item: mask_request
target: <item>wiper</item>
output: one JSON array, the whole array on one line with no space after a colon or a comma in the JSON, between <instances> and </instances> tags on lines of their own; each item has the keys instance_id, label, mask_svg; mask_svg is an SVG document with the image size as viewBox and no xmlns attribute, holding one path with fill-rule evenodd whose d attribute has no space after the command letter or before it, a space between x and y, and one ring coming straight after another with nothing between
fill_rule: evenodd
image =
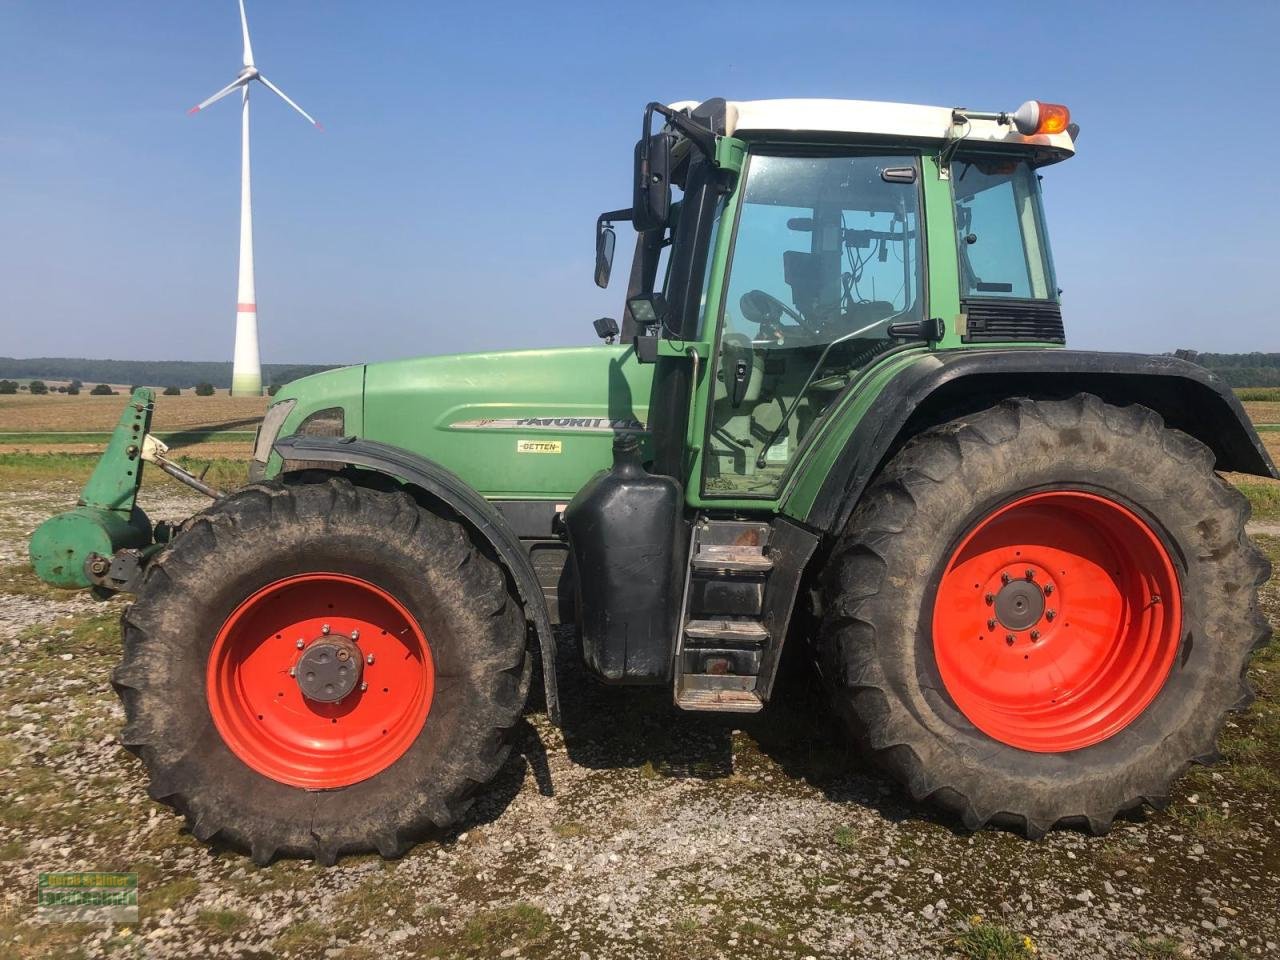
<instances>
[{"instance_id":1,"label":"wiper","mask_svg":"<svg viewBox=\"0 0 1280 960\"><path fill-rule=\"evenodd\" d=\"M879 326L888 324L895 317L889 317L874 322L835 339L828 343L805 381L803 386L785 412L778 426L769 437L761 449L756 462L756 469L764 468L768 451L786 428L791 418L817 374L821 369L829 353L833 347Z\"/></svg>"}]
</instances>

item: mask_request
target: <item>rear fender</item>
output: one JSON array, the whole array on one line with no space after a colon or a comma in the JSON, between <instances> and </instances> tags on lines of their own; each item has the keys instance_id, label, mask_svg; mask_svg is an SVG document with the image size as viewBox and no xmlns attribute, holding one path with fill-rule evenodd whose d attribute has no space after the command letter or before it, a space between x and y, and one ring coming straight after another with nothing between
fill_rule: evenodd
<instances>
[{"instance_id":1,"label":"rear fender","mask_svg":"<svg viewBox=\"0 0 1280 960\"><path fill-rule=\"evenodd\" d=\"M1214 453L1216 469L1277 478L1276 467L1234 393L1221 379L1200 366L1173 357L1052 349L965 350L927 354L891 379L837 456L803 522L826 533L842 530L862 494L883 463L915 434L1014 396L1041 399L1066 398L1085 391L1115 405L1139 403L1160 414L1166 425L1195 437Z\"/></svg>"},{"instance_id":2,"label":"rear fender","mask_svg":"<svg viewBox=\"0 0 1280 960\"><path fill-rule=\"evenodd\" d=\"M284 461L284 475L305 469L359 467L385 478L416 496L445 505L487 543L511 577L522 604L526 619L538 639L541 655L548 715L558 726L560 718L555 669L556 643L542 590L524 546L498 510L476 491L443 466L394 446L355 438L325 438L293 435L277 441L273 448Z\"/></svg>"}]
</instances>

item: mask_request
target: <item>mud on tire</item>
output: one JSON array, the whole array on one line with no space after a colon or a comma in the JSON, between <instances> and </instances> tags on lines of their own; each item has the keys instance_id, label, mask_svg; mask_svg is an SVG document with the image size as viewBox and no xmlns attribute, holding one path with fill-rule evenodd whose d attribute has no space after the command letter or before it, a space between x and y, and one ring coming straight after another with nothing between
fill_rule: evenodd
<instances>
[{"instance_id":1,"label":"mud on tire","mask_svg":"<svg viewBox=\"0 0 1280 960\"><path fill-rule=\"evenodd\" d=\"M425 510L405 493L374 491L333 479L300 485L261 484L245 488L196 517L148 569L136 603L123 614L124 654L112 678L127 713L122 743L142 759L150 776L150 795L181 812L198 840L220 840L248 851L259 864L283 854L333 863L340 854L370 851L397 857L422 835L458 820L478 787L493 778L508 756L510 735L526 702L530 675L523 616L498 565L480 551L461 525ZM327 571L369 582L396 599L429 638L435 690L421 730L399 757L371 777L334 789L303 789L263 775L238 758L215 728L206 689L207 662L219 628L245 599L275 581L316 571Z\"/></svg>"},{"instance_id":2,"label":"mud on tire","mask_svg":"<svg viewBox=\"0 0 1280 960\"><path fill-rule=\"evenodd\" d=\"M931 800L958 815L970 830L995 821L1036 838L1058 824L1073 824L1104 833L1117 815L1145 803L1164 806L1173 782L1192 763L1216 760L1216 737L1229 711L1248 705L1251 695L1244 677L1251 651L1271 636L1258 604L1257 589L1269 577L1269 565L1244 534L1249 508L1245 498L1215 475L1211 451L1185 434L1166 428L1156 413L1142 406L1115 407L1085 393L1064 401L1011 400L914 437L884 468L852 516L824 572L819 663L835 706L858 738L914 798ZM1082 490L1120 504L1144 521L1163 543L1181 582L1181 628L1167 678L1147 706L1120 731L1085 747L1054 752L1021 749L983 733L959 708L940 676L932 628L935 594L956 548L984 517L1032 492Z\"/></svg>"}]
</instances>

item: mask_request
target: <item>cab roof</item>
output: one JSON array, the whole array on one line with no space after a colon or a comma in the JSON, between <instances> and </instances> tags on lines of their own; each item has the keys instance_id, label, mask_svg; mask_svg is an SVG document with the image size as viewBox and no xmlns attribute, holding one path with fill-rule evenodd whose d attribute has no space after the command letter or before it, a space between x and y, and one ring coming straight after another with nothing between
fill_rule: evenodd
<instances>
[{"instance_id":1,"label":"cab roof","mask_svg":"<svg viewBox=\"0 0 1280 960\"><path fill-rule=\"evenodd\" d=\"M772 99L766 100L724 102L724 134L748 139L770 135L800 140L806 134L835 134L844 137L855 135L900 138L941 143L964 127L953 127L953 108L877 101L838 99ZM1073 139L1069 132L1023 136L1012 126L985 119L969 119L963 138L966 143L1030 147L1038 153L1038 163L1049 163L1068 158L1076 152ZM699 102L685 101L669 105L674 109L697 109Z\"/></svg>"}]
</instances>

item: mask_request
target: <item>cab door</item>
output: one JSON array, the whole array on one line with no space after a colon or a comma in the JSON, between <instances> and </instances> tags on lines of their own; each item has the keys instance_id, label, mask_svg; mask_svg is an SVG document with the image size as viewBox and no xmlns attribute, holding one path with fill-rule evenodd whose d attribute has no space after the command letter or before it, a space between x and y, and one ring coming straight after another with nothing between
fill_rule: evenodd
<instances>
[{"instance_id":1,"label":"cab door","mask_svg":"<svg viewBox=\"0 0 1280 960\"><path fill-rule=\"evenodd\" d=\"M905 152L849 151L757 150L749 156L717 307L719 323L712 359L699 477L690 477L704 502L776 499L808 444L863 368L898 343L887 335L890 325L922 321L927 315L924 278L919 155Z\"/></svg>"}]
</instances>

